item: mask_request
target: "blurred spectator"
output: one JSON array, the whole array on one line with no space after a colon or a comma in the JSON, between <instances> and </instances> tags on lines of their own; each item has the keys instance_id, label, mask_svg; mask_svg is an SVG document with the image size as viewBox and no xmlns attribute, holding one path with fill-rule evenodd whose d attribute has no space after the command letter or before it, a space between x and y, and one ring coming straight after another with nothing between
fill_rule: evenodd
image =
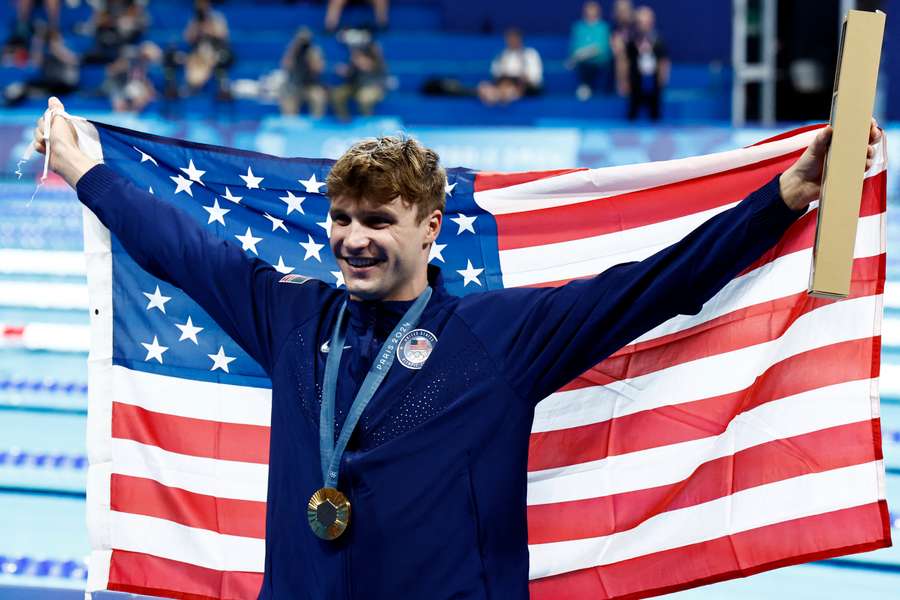
<instances>
[{"instance_id":1,"label":"blurred spectator","mask_svg":"<svg viewBox=\"0 0 900 600\"><path fill-rule=\"evenodd\" d=\"M321 80L325 67L325 63L321 49L313 43L313 35L305 26L298 31L282 57L281 66L286 76L280 95L281 112L285 115L297 115L304 103L308 103L311 116L318 118L324 116L327 103L327 91Z\"/></svg>"},{"instance_id":2,"label":"blurred spectator","mask_svg":"<svg viewBox=\"0 0 900 600\"><path fill-rule=\"evenodd\" d=\"M162 55L161 49L155 44L149 41L143 43L139 46L127 46L123 48L118 59L107 67L106 78L104 88L110 98L114 110L118 112L139 112L156 97L156 90L147 73L152 65L160 62Z\"/></svg>"},{"instance_id":3,"label":"blurred spectator","mask_svg":"<svg viewBox=\"0 0 900 600\"><path fill-rule=\"evenodd\" d=\"M595 1L587 1L583 6L583 18L572 25L570 41L570 56L567 62L567 67L576 69L579 83L575 95L581 100L588 100L595 91L609 93L612 89L612 68L609 25L602 18L600 4Z\"/></svg>"},{"instance_id":4,"label":"blurred spectator","mask_svg":"<svg viewBox=\"0 0 900 600\"><path fill-rule=\"evenodd\" d=\"M628 96L628 59L626 53L626 47L632 35L634 27L634 12L631 0L616 0L614 7L614 20L613 27L610 37L610 43L614 59L616 86L619 96Z\"/></svg>"},{"instance_id":5,"label":"blurred spectator","mask_svg":"<svg viewBox=\"0 0 900 600\"><path fill-rule=\"evenodd\" d=\"M9 37L3 47L4 60L11 60L19 66L24 66L28 61L31 48L32 36L35 30L36 21L34 13L36 5L43 4L50 29L58 31L60 7L60 0L43 0L43 2L32 0L14 0L16 8L16 18Z\"/></svg>"},{"instance_id":6,"label":"blurred spectator","mask_svg":"<svg viewBox=\"0 0 900 600\"><path fill-rule=\"evenodd\" d=\"M83 55L83 63L88 64L107 64L118 59L124 46L137 43L141 38L148 24L148 19L145 9L144 3L137 0L107 0L95 3L95 11L89 29L93 29L94 45Z\"/></svg>"},{"instance_id":7,"label":"blurred spectator","mask_svg":"<svg viewBox=\"0 0 900 600\"><path fill-rule=\"evenodd\" d=\"M535 49L524 46L521 33L516 29L508 29L505 34L506 47L493 61L491 67L492 81L482 81L478 87L478 95L482 102L487 105L506 104L518 100L524 95L536 95L540 93L542 84L542 63L540 55Z\"/></svg>"},{"instance_id":8,"label":"blurred spectator","mask_svg":"<svg viewBox=\"0 0 900 600\"><path fill-rule=\"evenodd\" d=\"M642 106L647 106L652 120L659 120L662 91L668 83L670 71L670 63L665 45L655 29L655 16L653 10L645 5L635 10L635 28L633 34L626 47L629 69L629 120L635 120Z\"/></svg>"},{"instance_id":9,"label":"blurred spectator","mask_svg":"<svg viewBox=\"0 0 900 600\"><path fill-rule=\"evenodd\" d=\"M22 101L30 96L64 95L76 90L79 79L79 59L65 44L61 34L56 30L44 26L36 28L32 43L32 57L39 71L37 76L24 82L11 83L4 91L6 105L12 105Z\"/></svg>"},{"instance_id":10,"label":"blurred spectator","mask_svg":"<svg viewBox=\"0 0 900 600\"><path fill-rule=\"evenodd\" d=\"M384 98L387 79L387 67L381 49L368 32L361 30L349 30L342 33L341 40L350 47L349 65L338 65L336 70L345 80L333 90L333 100L336 115L343 120L349 118L348 101L354 99L361 115L371 115L375 105Z\"/></svg>"},{"instance_id":11,"label":"blurred spectator","mask_svg":"<svg viewBox=\"0 0 900 600\"><path fill-rule=\"evenodd\" d=\"M191 94L201 90L214 75L217 82L219 98L229 98L228 70L233 62L228 25L223 15L212 9L209 0L195 0L195 13L184 33L185 41L190 45L190 50L184 60L186 82Z\"/></svg>"},{"instance_id":12,"label":"blurred spectator","mask_svg":"<svg viewBox=\"0 0 900 600\"><path fill-rule=\"evenodd\" d=\"M325 27L327 31L334 32L338 29L342 13L348 1L348 0L328 0L325 21ZM368 0L365 2L362 0L356 0L357 4L368 3L373 6L375 18L375 24L377 28L383 30L387 28L388 24L389 0ZM353 4L354 0L349 1Z\"/></svg>"}]
</instances>

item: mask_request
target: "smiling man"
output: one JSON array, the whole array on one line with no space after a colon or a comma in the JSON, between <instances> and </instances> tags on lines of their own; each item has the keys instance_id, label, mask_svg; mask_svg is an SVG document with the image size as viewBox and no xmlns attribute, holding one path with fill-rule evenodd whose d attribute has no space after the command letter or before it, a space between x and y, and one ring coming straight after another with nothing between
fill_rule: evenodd
<instances>
[{"instance_id":1,"label":"smiling man","mask_svg":"<svg viewBox=\"0 0 900 600\"><path fill-rule=\"evenodd\" d=\"M331 243L348 289L339 291L317 280L282 274L199 226L174 205L162 202L81 153L73 130L62 117L52 121L50 166L76 188L80 200L116 235L130 255L148 272L185 290L269 373L273 387L267 508L265 573L260 598L341 599L528 598L526 476L529 436L536 403L647 330L677 314L695 312L727 282L772 246L818 194L829 130L822 132L794 165L733 208L713 217L679 242L642 261L615 266L594 277L555 288L516 288L456 298L445 291L439 269L428 265L429 249L441 230L445 177L436 154L413 140L388 137L356 144L334 164L327 179L333 224ZM43 123L39 121L35 144L44 152ZM881 137L873 123L871 143Z\"/></svg>"}]
</instances>

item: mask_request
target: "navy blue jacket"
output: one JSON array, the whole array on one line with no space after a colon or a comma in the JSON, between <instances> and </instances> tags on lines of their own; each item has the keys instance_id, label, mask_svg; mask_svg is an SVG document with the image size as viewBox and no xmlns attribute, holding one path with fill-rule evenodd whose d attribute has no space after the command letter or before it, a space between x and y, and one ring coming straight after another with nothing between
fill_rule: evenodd
<instances>
[{"instance_id":1,"label":"navy blue jacket","mask_svg":"<svg viewBox=\"0 0 900 600\"><path fill-rule=\"evenodd\" d=\"M76 185L79 197L120 240L130 255L148 272L185 290L270 374L273 392L264 582L259 598L336 600L357 599L527 598L529 567L526 524L526 470L529 435L536 403L638 336L676 314L695 314L722 286L771 247L798 216L779 198L777 178L733 208L716 216L679 242L642 261L616 266L595 277L554 288L501 290L457 298L444 291L439 270L429 267L429 280L434 292L418 326L438 338L433 352L419 371L396 362L362 417L341 464L339 487L352 501L352 522L343 536L334 542L316 538L307 524L306 507L310 495L322 485L318 440L319 407L326 356L322 346L330 338L338 310L348 295L319 281L288 283L269 264L247 257L239 246L213 237L175 207L157 200L100 164L87 173ZM339 423L379 347L409 303L402 302L349 302L350 323L337 392Z\"/></svg>"}]
</instances>

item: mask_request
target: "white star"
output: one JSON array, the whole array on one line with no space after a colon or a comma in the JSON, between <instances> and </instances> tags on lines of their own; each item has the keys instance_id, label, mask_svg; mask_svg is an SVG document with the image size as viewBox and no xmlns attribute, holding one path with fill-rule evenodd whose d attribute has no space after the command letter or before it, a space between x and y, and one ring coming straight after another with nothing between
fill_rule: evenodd
<instances>
[{"instance_id":1,"label":"white star","mask_svg":"<svg viewBox=\"0 0 900 600\"><path fill-rule=\"evenodd\" d=\"M149 191L150 194L155 194L155 193L152 186L150 186L148 191Z\"/></svg>"},{"instance_id":2,"label":"white star","mask_svg":"<svg viewBox=\"0 0 900 600\"><path fill-rule=\"evenodd\" d=\"M284 264L282 256L279 256L278 262L274 267L278 272L284 274L288 274L295 270L295 267L291 267Z\"/></svg>"},{"instance_id":3,"label":"white star","mask_svg":"<svg viewBox=\"0 0 900 600\"><path fill-rule=\"evenodd\" d=\"M263 239L260 237L254 237L250 227L248 227L244 235L234 235L242 244L242 249L246 251L249 250L258 256L258 252L255 245Z\"/></svg>"},{"instance_id":4,"label":"white star","mask_svg":"<svg viewBox=\"0 0 900 600\"><path fill-rule=\"evenodd\" d=\"M233 196L228 187L226 185L224 199L225 199L237 204L238 202L239 204L242 199L242 197Z\"/></svg>"},{"instance_id":5,"label":"white star","mask_svg":"<svg viewBox=\"0 0 900 600\"><path fill-rule=\"evenodd\" d=\"M458 230L457 235L459 235L465 231L469 231L475 234L474 226L474 222L478 216L468 217L461 213L457 213L458 217L449 219L458 224Z\"/></svg>"},{"instance_id":6,"label":"white star","mask_svg":"<svg viewBox=\"0 0 900 600\"><path fill-rule=\"evenodd\" d=\"M299 197L294 195L291 191L287 191L288 196L278 197L287 204L287 210L286 214L290 215L292 211L297 211L302 214L306 214L302 207L302 203L305 199L305 197Z\"/></svg>"},{"instance_id":7,"label":"white star","mask_svg":"<svg viewBox=\"0 0 900 600\"><path fill-rule=\"evenodd\" d=\"M163 362L162 354L169 349L167 347L159 345L157 336L154 336L152 343L140 343L147 351L147 357L143 360L148 361L152 358L157 360L161 365Z\"/></svg>"},{"instance_id":8,"label":"white star","mask_svg":"<svg viewBox=\"0 0 900 600\"><path fill-rule=\"evenodd\" d=\"M159 286L157 285L154 293L141 292L150 300L146 308L148 311L152 308L157 308L164 313L166 312L165 305L172 297L163 296L160 292Z\"/></svg>"},{"instance_id":9,"label":"white star","mask_svg":"<svg viewBox=\"0 0 900 600\"><path fill-rule=\"evenodd\" d=\"M198 169L197 170L195 166L191 158L188 168L181 168L180 170L186 174L190 180L204 185L201 180L201 177L207 172Z\"/></svg>"},{"instance_id":10,"label":"white star","mask_svg":"<svg viewBox=\"0 0 900 600\"><path fill-rule=\"evenodd\" d=\"M345 285L344 274L339 270L337 271L330 271L330 274L336 278L336 287L340 287Z\"/></svg>"},{"instance_id":11,"label":"white star","mask_svg":"<svg viewBox=\"0 0 900 600\"><path fill-rule=\"evenodd\" d=\"M208 354L208 357L213 360L213 366L209 369L212 371L218 368L228 373L229 371L228 365L236 359L236 357L230 357L225 355L223 346L221 346L217 354Z\"/></svg>"},{"instance_id":12,"label":"white star","mask_svg":"<svg viewBox=\"0 0 900 600\"><path fill-rule=\"evenodd\" d=\"M275 230L280 228L286 232L288 232L288 230L284 224L283 220L273 217L267 213L264 213L265 218L267 218L272 224L272 231L274 232Z\"/></svg>"},{"instance_id":13,"label":"white star","mask_svg":"<svg viewBox=\"0 0 900 600\"><path fill-rule=\"evenodd\" d=\"M442 262L446 262L445 261L442 255L443 248L446 248L447 244L440 244L434 242L431 247L429 251L429 255L428 262L436 258Z\"/></svg>"},{"instance_id":14,"label":"white star","mask_svg":"<svg viewBox=\"0 0 900 600\"><path fill-rule=\"evenodd\" d=\"M134 146L132 146L134 150L140 153L141 157L140 163L148 161L152 162L155 166L159 166L157 162L153 157Z\"/></svg>"},{"instance_id":15,"label":"white star","mask_svg":"<svg viewBox=\"0 0 900 600\"><path fill-rule=\"evenodd\" d=\"M316 224L324 229L328 238L330 239L331 235L332 226L333 222L329 212L326 216L326 220L322 222L317 222Z\"/></svg>"},{"instance_id":16,"label":"white star","mask_svg":"<svg viewBox=\"0 0 900 600\"><path fill-rule=\"evenodd\" d=\"M230 211L230 209L225 209L220 207L216 198L213 206L202 206L209 213L208 224L210 224L217 221L225 226L224 215Z\"/></svg>"},{"instance_id":17,"label":"white star","mask_svg":"<svg viewBox=\"0 0 900 600\"><path fill-rule=\"evenodd\" d=\"M474 269L471 260L467 260L467 268L463 270L456 270L464 279L464 288L471 282L477 283L480 287L482 285L478 277L484 270L484 268Z\"/></svg>"},{"instance_id":18,"label":"white star","mask_svg":"<svg viewBox=\"0 0 900 600\"><path fill-rule=\"evenodd\" d=\"M176 187L175 194L185 191L192 197L193 196L191 187L194 182L190 180L185 178L180 174L176 176L170 176L170 179L176 183Z\"/></svg>"},{"instance_id":19,"label":"white star","mask_svg":"<svg viewBox=\"0 0 900 600\"><path fill-rule=\"evenodd\" d=\"M189 316L185 324L181 324L175 323L175 326L181 331L181 335L178 341L183 341L189 339L196 345L199 345L197 338L197 334L204 329L204 328L193 325L191 317Z\"/></svg>"},{"instance_id":20,"label":"white star","mask_svg":"<svg viewBox=\"0 0 900 600\"><path fill-rule=\"evenodd\" d=\"M248 166L247 175L239 175L245 182L247 189L259 189L259 185L263 178L254 176L252 172L252 168Z\"/></svg>"},{"instance_id":21,"label":"white star","mask_svg":"<svg viewBox=\"0 0 900 600\"><path fill-rule=\"evenodd\" d=\"M298 179L299 183L304 186L306 193L320 193L319 190L326 183L317 181L315 173L313 173L311 177L306 180Z\"/></svg>"},{"instance_id":22,"label":"white star","mask_svg":"<svg viewBox=\"0 0 900 600\"><path fill-rule=\"evenodd\" d=\"M453 184L449 184L449 182L445 184L445 194L448 195L452 196L453 195L453 191L457 184L455 181Z\"/></svg>"},{"instance_id":23,"label":"white star","mask_svg":"<svg viewBox=\"0 0 900 600\"><path fill-rule=\"evenodd\" d=\"M325 247L323 244L319 244L315 242L312 236L308 234L308 243L299 242L306 252L303 260L307 260L314 256L321 263L320 250Z\"/></svg>"}]
</instances>

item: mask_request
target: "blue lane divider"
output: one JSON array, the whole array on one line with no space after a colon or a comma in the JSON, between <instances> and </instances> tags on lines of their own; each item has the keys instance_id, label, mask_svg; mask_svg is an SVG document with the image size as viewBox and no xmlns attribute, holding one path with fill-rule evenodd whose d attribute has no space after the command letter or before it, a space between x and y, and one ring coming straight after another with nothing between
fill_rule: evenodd
<instances>
[{"instance_id":1,"label":"blue lane divider","mask_svg":"<svg viewBox=\"0 0 900 600\"><path fill-rule=\"evenodd\" d=\"M81 470L87 469L88 459L86 455L72 455L60 453L31 452L14 449L4 450L0 449L0 467L7 466L23 468L66 469Z\"/></svg>"},{"instance_id":2,"label":"blue lane divider","mask_svg":"<svg viewBox=\"0 0 900 600\"><path fill-rule=\"evenodd\" d=\"M39 380L17 379L8 378L6 379L0 379L0 392L4 391L25 393L29 392L36 393L54 393L70 395L87 395L87 384L82 382L71 382L51 380Z\"/></svg>"},{"instance_id":3,"label":"blue lane divider","mask_svg":"<svg viewBox=\"0 0 900 600\"><path fill-rule=\"evenodd\" d=\"M75 580L87 580L87 566L83 561L71 560L37 559L25 556L11 557L0 555L0 573L11 575L16 575L34 577L48 577Z\"/></svg>"}]
</instances>

